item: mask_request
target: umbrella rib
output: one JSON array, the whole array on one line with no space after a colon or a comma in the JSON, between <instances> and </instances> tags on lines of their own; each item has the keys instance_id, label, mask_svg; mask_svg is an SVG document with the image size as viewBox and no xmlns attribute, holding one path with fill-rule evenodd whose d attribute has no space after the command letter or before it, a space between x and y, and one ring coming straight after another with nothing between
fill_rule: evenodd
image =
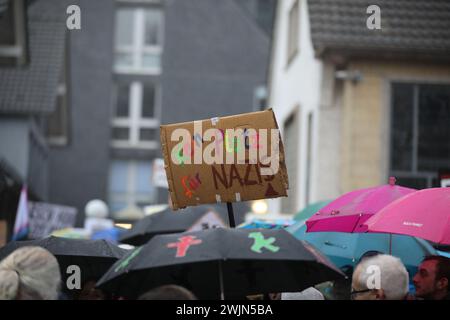
<instances>
[{"instance_id":1,"label":"umbrella rib","mask_svg":"<svg viewBox=\"0 0 450 320\"><path fill-rule=\"evenodd\" d=\"M351 230L351 234L352 232L353 234L356 228L359 224L360 221L362 217L362 215L361 213L357 219L355 224Z\"/></svg>"},{"instance_id":2,"label":"umbrella rib","mask_svg":"<svg viewBox=\"0 0 450 320\"><path fill-rule=\"evenodd\" d=\"M224 286L223 275L222 260L220 260L218 261L219 265L219 279L221 300L225 300L225 293Z\"/></svg>"},{"instance_id":3,"label":"umbrella rib","mask_svg":"<svg viewBox=\"0 0 450 320\"><path fill-rule=\"evenodd\" d=\"M103 239L103 240L107 247L110 253L111 257L114 257L115 259L115 255L111 247L111 244L107 241Z\"/></svg>"}]
</instances>

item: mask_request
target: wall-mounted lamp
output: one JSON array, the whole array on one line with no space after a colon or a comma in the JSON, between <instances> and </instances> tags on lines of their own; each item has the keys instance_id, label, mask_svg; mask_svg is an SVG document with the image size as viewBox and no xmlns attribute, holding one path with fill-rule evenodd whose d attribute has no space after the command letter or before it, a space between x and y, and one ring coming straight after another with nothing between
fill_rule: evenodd
<instances>
[{"instance_id":1,"label":"wall-mounted lamp","mask_svg":"<svg viewBox=\"0 0 450 320\"><path fill-rule=\"evenodd\" d=\"M341 80L349 80L353 82L353 83L357 83L361 81L362 81L363 77L362 73L358 70L339 70L335 72L335 78Z\"/></svg>"}]
</instances>

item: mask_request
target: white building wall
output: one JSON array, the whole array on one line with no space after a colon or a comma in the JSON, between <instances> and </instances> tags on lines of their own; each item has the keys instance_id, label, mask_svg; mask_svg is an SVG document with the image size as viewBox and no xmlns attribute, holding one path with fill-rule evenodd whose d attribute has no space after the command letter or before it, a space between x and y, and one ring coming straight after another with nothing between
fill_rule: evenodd
<instances>
[{"instance_id":1,"label":"white building wall","mask_svg":"<svg viewBox=\"0 0 450 320\"><path fill-rule=\"evenodd\" d=\"M335 72L335 66L329 63L324 63L321 93L321 99L319 111L320 115L318 125L317 137L315 145L316 149L316 160L314 200L319 201L333 199L342 193L340 180L341 156L341 136L342 106L343 84L341 81L336 81L334 76Z\"/></svg>"},{"instance_id":2,"label":"white building wall","mask_svg":"<svg viewBox=\"0 0 450 320\"><path fill-rule=\"evenodd\" d=\"M278 1L278 8L275 23L269 82L269 106L273 108L281 130L285 121L294 110L296 106L300 107L299 145L298 152L299 166L298 189L296 194L290 194L291 197L297 197L296 206L296 212L305 207L306 180L307 124L309 112L313 112L313 134L311 162L311 179L310 202L317 200L316 173L317 169L316 164L317 140L319 112L321 80L323 65L321 61L315 57L310 34L310 27L306 0L300 0L299 44L298 53L288 66L287 61L287 47L288 33L289 11L295 0ZM279 212L281 205L281 198L269 200L269 212ZM296 177L289 177L290 181Z\"/></svg>"}]
</instances>

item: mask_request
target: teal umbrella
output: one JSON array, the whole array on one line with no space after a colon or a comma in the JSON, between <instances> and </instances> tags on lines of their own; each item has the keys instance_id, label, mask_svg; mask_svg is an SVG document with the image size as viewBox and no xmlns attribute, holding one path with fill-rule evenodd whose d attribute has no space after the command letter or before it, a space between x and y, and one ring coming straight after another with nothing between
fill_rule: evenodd
<instances>
[{"instance_id":1,"label":"teal umbrella","mask_svg":"<svg viewBox=\"0 0 450 320\"><path fill-rule=\"evenodd\" d=\"M321 201L313 203L307 206L302 210L294 216L294 220L299 221L307 219L317 212L322 208L332 201L333 200L324 200L326 201Z\"/></svg>"},{"instance_id":2,"label":"teal umbrella","mask_svg":"<svg viewBox=\"0 0 450 320\"><path fill-rule=\"evenodd\" d=\"M306 226L305 221L300 221L285 229L299 239L305 240L313 245L329 258L334 264L340 268L345 267L354 267L364 253L371 251L376 251L389 254L390 235L379 233L353 233L331 232L306 232ZM401 235L392 235L392 255L399 257L405 265L411 277L416 273L417 267L426 255L437 254L436 250L425 240L413 237Z\"/></svg>"},{"instance_id":3,"label":"teal umbrella","mask_svg":"<svg viewBox=\"0 0 450 320\"><path fill-rule=\"evenodd\" d=\"M238 228L245 229L282 229L286 228L295 223L295 221L293 220L282 220L282 219L270 221L255 219L255 220L248 222L242 223L242 224L238 226Z\"/></svg>"}]
</instances>

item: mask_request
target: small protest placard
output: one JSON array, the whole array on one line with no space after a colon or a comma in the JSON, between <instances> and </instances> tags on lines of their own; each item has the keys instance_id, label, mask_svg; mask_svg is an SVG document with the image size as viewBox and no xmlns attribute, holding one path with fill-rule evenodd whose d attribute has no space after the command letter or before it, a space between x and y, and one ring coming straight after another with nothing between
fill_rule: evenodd
<instances>
[{"instance_id":1,"label":"small protest placard","mask_svg":"<svg viewBox=\"0 0 450 320\"><path fill-rule=\"evenodd\" d=\"M198 231L209 229L220 228L224 228L228 226L225 223L216 212L212 211L209 211L194 223L187 231L187 232Z\"/></svg>"},{"instance_id":2,"label":"small protest placard","mask_svg":"<svg viewBox=\"0 0 450 320\"><path fill-rule=\"evenodd\" d=\"M76 208L71 207L40 202L29 202L29 233L28 237L32 239L39 239L50 235L53 231L61 229L73 227L75 224L77 212Z\"/></svg>"}]
</instances>

